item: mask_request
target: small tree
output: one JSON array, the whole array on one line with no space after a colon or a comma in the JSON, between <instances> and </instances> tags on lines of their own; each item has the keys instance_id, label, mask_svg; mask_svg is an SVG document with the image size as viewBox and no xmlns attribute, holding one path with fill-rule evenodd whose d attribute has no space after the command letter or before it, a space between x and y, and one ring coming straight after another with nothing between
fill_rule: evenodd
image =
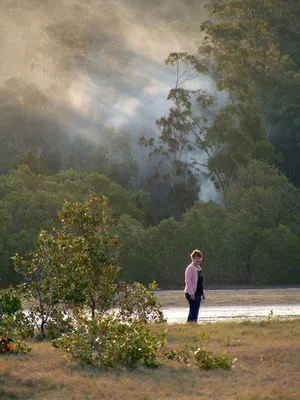
<instances>
[{"instance_id":1,"label":"small tree","mask_svg":"<svg viewBox=\"0 0 300 400\"><path fill-rule=\"evenodd\" d=\"M74 238L70 235L66 235L61 231L52 230L52 232L41 231L38 238L36 251L29 252L22 258L18 253L13 257L16 271L22 274L25 279L24 284L22 288L23 294L32 305L30 309L35 318L35 323L40 333L41 337L45 338L45 329L48 322L57 312L61 301L71 298L75 301L81 300L82 296L78 289L78 283L73 278L78 275L78 266L83 261L85 244L82 238Z\"/></svg>"},{"instance_id":2,"label":"small tree","mask_svg":"<svg viewBox=\"0 0 300 400\"><path fill-rule=\"evenodd\" d=\"M17 254L13 257L16 270L25 276L24 289L27 297L34 300L32 310L36 318L36 323L42 337L45 337L45 328L50 319L55 317L60 310L60 303L69 304L65 308L74 310L79 307L81 309L89 308L93 319L97 309L101 314L112 306L116 290L115 282L119 272L116 262L119 246L117 235L110 235L108 229L112 221L109 215L108 203L105 197L99 198L90 197L85 204L65 202L59 216L62 226L61 230L55 230L51 232L41 231L38 239L36 251L27 253L24 258Z\"/></svg>"},{"instance_id":3,"label":"small tree","mask_svg":"<svg viewBox=\"0 0 300 400\"><path fill-rule=\"evenodd\" d=\"M116 282L119 272L119 268L117 265L120 243L117 235L110 233L109 229L113 221L110 215L107 199L104 197L100 198L90 197L85 204L65 202L59 216L62 223L62 233L67 236L69 235L76 240L81 239L84 243L84 247L82 250L80 266L77 263L77 271L78 275L73 277L73 282L77 287L81 289L82 300L81 305L90 309L93 319L96 311L103 313L109 309L113 304L117 287ZM69 300L74 301L73 293L72 292Z\"/></svg>"},{"instance_id":4,"label":"small tree","mask_svg":"<svg viewBox=\"0 0 300 400\"><path fill-rule=\"evenodd\" d=\"M38 239L36 251L27 253L24 258L17 254L13 257L16 270L23 274L25 278L23 289L28 300L33 300L33 306L31 310L42 339L47 335L57 337L72 330L72 326L78 327L84 314L84 320L88 321L91 315L92 320L102 320L110 310L119 305L122 317L135 317L141 324L150 320L163 321L163 316L160 305L158 305L154 296L155 284L146 288L136 282L133 286L117 284L119 269L117 262L120 247L120 243L117 235L113 233L112 224L107 199L103 197L99 198L91 197L83 204L65 202L58 215L61 222L61 229L49 232L41 231ZM95 336L90 336L90 344L94 344ZM73 331L76 337L77 328Z\"/></svg>"}]
</instances>

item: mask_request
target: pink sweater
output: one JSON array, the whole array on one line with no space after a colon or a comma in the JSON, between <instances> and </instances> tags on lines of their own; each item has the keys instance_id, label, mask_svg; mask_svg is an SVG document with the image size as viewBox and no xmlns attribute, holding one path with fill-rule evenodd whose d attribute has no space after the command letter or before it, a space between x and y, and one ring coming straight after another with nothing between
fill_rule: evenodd
<instances>
[{"instance_id":1,"label":"pink sweater","mask_svg":"<svg viewBox=\"0 0 300 400\"><path fill-rule=\"evenodd\" d=\"M192 262L190 265L188 265L185 271L185 287L184 292L186 293L193 294L196 292L198 279L198 272L196 267L195 267Z\"/></svg>"}]
</instances>

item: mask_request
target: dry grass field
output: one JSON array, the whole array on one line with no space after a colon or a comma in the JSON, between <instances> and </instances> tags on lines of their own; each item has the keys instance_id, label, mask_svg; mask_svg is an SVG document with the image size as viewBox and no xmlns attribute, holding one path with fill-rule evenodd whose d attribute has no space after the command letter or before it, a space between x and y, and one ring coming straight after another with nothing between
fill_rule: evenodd
<instances>
[{"instance_id":1,"label":"dry grass field","mask_svg":"<svg viewBox=\"0 0 300 400\"><path fill-rule=\"evenodd\" d=\"M271 320L270 321L231 323L222 323L194 325L183 324L173 325L152 325L153 332L167 329L168 344L172 348L183 346L185 342L196 343L199 336L205 334L207 339L206 347L217 352L226 352L236 359L235 366L231 371L218 370L206 371L192 369L170 362L158 369L152 370L142 368L132 371L121 369L111 371L89 367L80 367L65 360L61 352L53 347L47 342L31 342L32 352L27 355L0 355L0 399L11 400L92 400L104 399L125 400L133 399L146 400L194 400L198 399L211 400L300 400L300 319L288 321Z\"/></svg>"}]
</instances>

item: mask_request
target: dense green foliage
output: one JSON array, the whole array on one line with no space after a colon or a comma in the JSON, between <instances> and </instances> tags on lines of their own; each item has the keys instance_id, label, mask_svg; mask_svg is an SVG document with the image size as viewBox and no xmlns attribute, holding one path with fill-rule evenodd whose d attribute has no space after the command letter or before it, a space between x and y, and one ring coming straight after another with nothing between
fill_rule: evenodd
<instances>
[{"instance_id":1,"label":"dense green foliage","mask_svg":"<svg viewBox=\"0 0 300 400\"><path fill-rule=\"evenodd\" d=\"M161 287L183 287L183 270L188 261L188 254L193 247L200 247L205 253L204 265L207 281L211 284L293 284L299 281L299 232L300 228L299 213L299 191L286 178L275 169L256 161L238 170L236 180L226 189L222 205L211 201L206 203L198 202L185 213L179 221L172 218L163 221L156 226L145 227L143 212L138 210L132 197L123 189L97 174L81 174L74 171L70 171L47 177L34 174L24 167L18 171L12 171L10 175L1 177L1 188L3 195L1 205L3 218L1 229L2 285L6 285L12 278L16 279L9 262L9 255L16 251L22 254L26 251L34 248L39 229L60 225L56 210L62 205L64 199L84 199L90 193L108 195L115 219L112 229L117 233L124 244L121 249L120 257L121 277L127 281L136 281L147 283L156 280ZM43 240L43 234L38 240Z\"/></svg>"},{"instance_id":2,"label":"dense green foliage","mask_svg":"<svg viewBox=\"0 0 300 400\"><path fill-rule=\"evenodd\" d=\"M56 227L60 224L57 214L65 199L72 202L85 200L88 195L107 195L115 218L125 212L142 223L144 222L144 212L138 209L133 199L127 191L104 176L96 173L80 173L73 170L66 171L59 174L49 176L37 175L24 166L18 170L14 170L8 175L0 175L0 213L1 217L0 240L0 262L2 286L6 285L8 281L12 281L15 277L9 258L16 252L22 254L34 248L38 233L42 229Z\"/></svg>"},{"instance_id":3,"label":"dense green foliage","mask_svg":"<svg viewBox=\"0 0 300 400\"><path fill-rule=\"evenodd\" d=\"M206 34L204 44L199 50L200 54L214 63L215 72L219 74L218 87L229 91L232 98L261 108L265 128L268 132L268 138L274 144L279 168L285 171L294 184L299 185L299 100L300 68L299 49L300 5L297 0L270 0L266 1L252 0L217 0L210 3L209 9L211 13L211 19L203 24L202 28Z\"/></svg>"},{"instance_id":4,"label":"dense green foliage","mask_svg":"<svg viewBox=\"0 0 300 400\"><path fill-rule=\"evenodd\" d=\"M300 192L276 169L258 161L253 161L246 167L241 167L237 172L237 179L225 192L223 206L211 201L205 203L198 202L184 214L180 222L172 218L163 221L157 226L146 229L132 219L123 217L116 223L120 238L127 243L121 250L121 263L127 280L136 275L142 283L155 279L161 287L183 287L183 268L188 262L189 250L200 246L204 253L203 265L207 283L216 285L221 284L293 284L299 282L300 239L299 234L300 225L299 200Z\"/></svg>"},{"instance_id":5,"label":"dense green foliage","mask_svg":"<svg viewBox=\"0 0 300 400\"><path fill-rule=\"evenodd\" d=\"M150 368L154 368L161 365L161 351L166 341L165 335L156 335L152 334L147 326L139 321L128 319L126 324L120 320L110 316L103 318L98 318L91 320L84 318L80 321L75 330L66 334L54 341L54 345L64 351L69 358L83 365L90 364L94 366L103 366L111 368L122 366L133 368L140 364Z\"/></svg>"}]
</instances>

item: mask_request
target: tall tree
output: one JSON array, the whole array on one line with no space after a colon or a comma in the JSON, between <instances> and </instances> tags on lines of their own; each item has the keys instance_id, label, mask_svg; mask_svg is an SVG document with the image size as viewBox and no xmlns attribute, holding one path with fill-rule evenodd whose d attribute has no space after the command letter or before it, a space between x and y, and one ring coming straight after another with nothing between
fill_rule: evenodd
<instances>
[{"instance_id":1,"label":"tall tree","mask_svg":"<svg viewBox=\"0 0 300 400\"><path fill-rule=\"evenodd\" d=\"M202 29L205 33L204 45L198 50L201 56L212 61L217 75L217 84L220 89L228 90L231 96L237 97L251 98L261 107L264 125L267 131L269 140L273 143L278 157L274 160L280 168L286 172L293 182L299 185L299 117L299 93L300 77L299 46L299 25L300 5L297 0L271 0L262 2L258 0L233 1L227 0L218 0L211 3L208 7L211 13L211 19L202 25Z\"/></svg>"},{"instance_id":2,"label":"tall tree","mask_svg":"<svg viewBox=\"0 0 300 400\"><path fill-rule=\"evenodd\" d=\"M168 117L163 117L156 122L162 133L159 139L162 145L158 146L151 140L140 139L147 146L154 146L154 154L162 155L170 158L175 171L183 165L194 168L196 173L201 173L214 182L217 188L224 190L235 177L238 166L247 165L253 158L265 160L271 159L272 147L267 141L261 110L255 100L253 83L248 76L244 77L240 86L235 88L225 84L223 76L218 79L218 86L220 90L229 90L230 94L226 106L219 106L217 101L213 96L206 93L200 88L196 90L187 88L189 81L202 73L208 74L207 61L195 56L184 53L172 53L165 62L176 69L177 80L174 88L170 90L168 98L175 105L170 109ZM183 157L188 160L186 164L181 161ZM218 64L215 69L220 72ZM212 60L217 61L213 55Z\"/></svg>"}]
</instances>

